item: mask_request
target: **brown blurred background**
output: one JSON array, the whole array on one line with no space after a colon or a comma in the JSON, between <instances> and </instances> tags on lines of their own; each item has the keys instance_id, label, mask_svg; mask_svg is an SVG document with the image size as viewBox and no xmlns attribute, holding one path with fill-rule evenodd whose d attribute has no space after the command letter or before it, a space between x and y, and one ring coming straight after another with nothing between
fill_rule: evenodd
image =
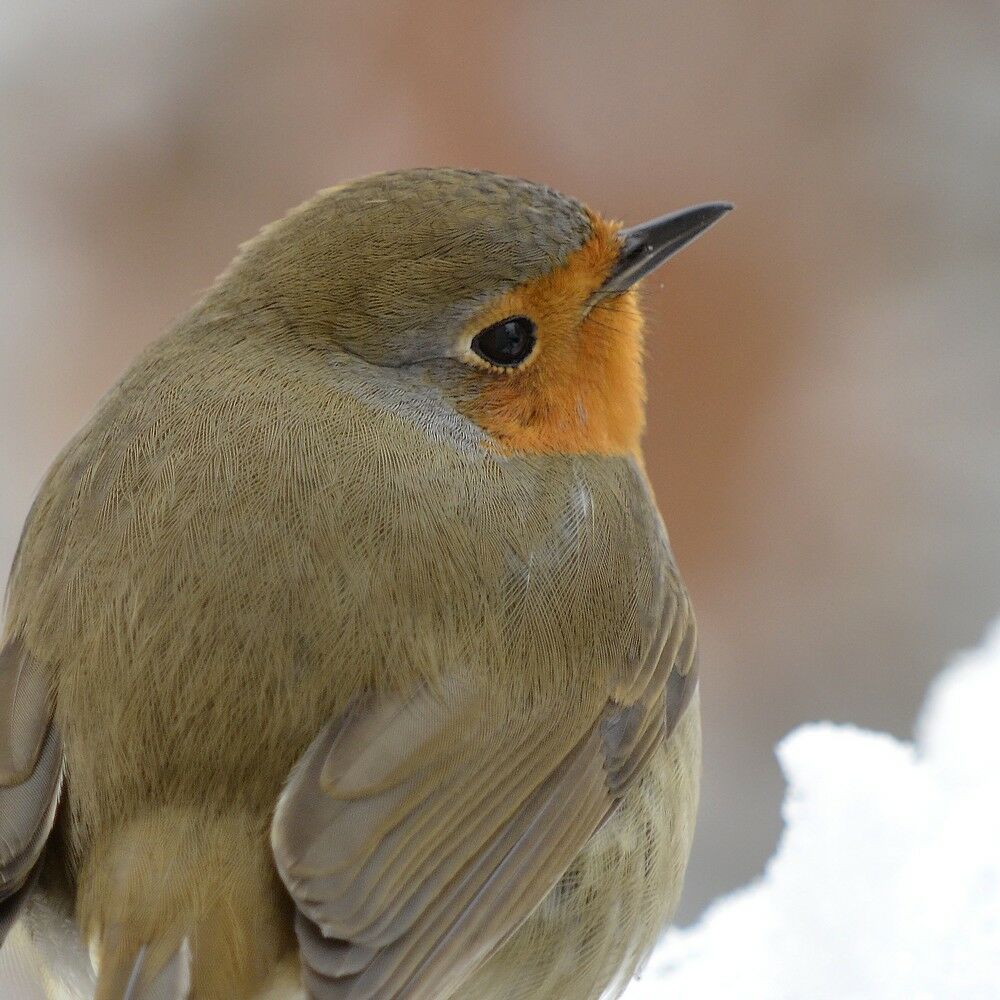
<instances>
[{"instance_id":1,"label":"brown blurred background","mask_svg":"<svg viewBox=\"0 0 1000 1000\"><path fill-rule=\"evenodd\" d=\"M49 0L7 0L0 18L0 281L0 562L7 565L34 490L49 461L140 347L159 334L229 260L239 242L318 188L364 173L400 166L454 164L542 179L629 223L707 199L731 199L739 210L658 274L647 290L651 379L648 465L702 624L706 759L702 816L683 917L692 920L709 899L758 873L779 832L782 783L772 753L773 742L801 720L831 718L908 734L927 681L952 649L974 642L1000 604L1000 179L1000 9L995 2L822 3L578 2L207 2L160 0L73 5Z\"/></svg>"}]
</instances>

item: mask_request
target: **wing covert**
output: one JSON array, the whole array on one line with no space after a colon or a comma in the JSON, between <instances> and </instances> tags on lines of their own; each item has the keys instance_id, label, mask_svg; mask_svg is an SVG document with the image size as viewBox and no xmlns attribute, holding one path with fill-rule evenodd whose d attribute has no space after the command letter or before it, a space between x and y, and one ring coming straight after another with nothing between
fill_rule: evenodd
<instances>
[{"instance_id":1,"label":"wing covert","mask_svg":"<svg viewBox=\"0 0 1000 1000\"><path fill-rule=\"evenodd\" d=\"M13 924L32 887L37 864L54 821L62 780L62 749L60 739L52 720L49 674L46 666L33 655L18 638L13 638L0 650L0 944Z\"/></svg>"},{"instance_id":2,"label":"wing covert","mask_svg":"<svg viewBox=\"0 0 1000 1000\"><path fill-rule=\"evenodd\" d=\"M560 713L556 705L537 704L516 718L498 710L487 694L458 679L403 694L367 695L322 730L297 764L277 805L271 840L278 869L297 907L296 923L307 990L316 1000L372 1000L386 997L432 1000L461 982L517 929L549 891L606 818L659 743L671 733L696 686L694 621L685 594L673 592L646 661L589 713Z\"/></svg>"}]
</instances>

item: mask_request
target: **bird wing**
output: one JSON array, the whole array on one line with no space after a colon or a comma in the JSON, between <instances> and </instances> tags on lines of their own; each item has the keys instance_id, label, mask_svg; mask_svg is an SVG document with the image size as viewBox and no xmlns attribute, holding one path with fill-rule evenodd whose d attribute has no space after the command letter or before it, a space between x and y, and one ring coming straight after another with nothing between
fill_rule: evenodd
<instances>
[{"instance_id":1,"label":"bird wing","mask_svg":"<svg viewBox=\"0 0 1000 1000\"><path fill-rule=\"evenodd\" d=\"M272 844L278 869L297 907L296 925L307 991L317 1000L426 999L447 995L516 930L554 885L610 813L640 768L680 718L696 686L694 621L684 593L672 593L651 654L575 727L540 702L526 712L505 713L473 684L455 679L404 694L365 695L319 733L297 764L278 803L272 827Z\"/></svg>"},{"instance_id":2,"label":"bird wing","mask_svg":"<svg viewBox=\"0 0 1000 1000\"><path fill-rule=\"evenodd\" d=\"M62 781L62 746L52 717L50 672L45 664L31 653L20 639L15 636L0 651L0 944L6 936L31 888L38 861L53 823Z\"/></svg>"}]
</instances>

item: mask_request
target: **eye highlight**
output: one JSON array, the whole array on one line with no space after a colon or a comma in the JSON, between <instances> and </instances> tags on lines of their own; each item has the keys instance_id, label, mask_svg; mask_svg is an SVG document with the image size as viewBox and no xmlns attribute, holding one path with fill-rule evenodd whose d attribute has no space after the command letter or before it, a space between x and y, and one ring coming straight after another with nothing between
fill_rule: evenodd
<instances>
[{"instance_id":1,"label":"eye highlight","mask_svg":"<svg viewBox=\"0 0 1000 1000\"><path fill-rule=\"evenodd\" d=\"M536 342L535 325L531 319L523 316L507 317L487 327L478 333L473 339L470 346L473 352L491 365L504 368L512 368L518 366L530 356Z\"/></svg>"}]
</instances>

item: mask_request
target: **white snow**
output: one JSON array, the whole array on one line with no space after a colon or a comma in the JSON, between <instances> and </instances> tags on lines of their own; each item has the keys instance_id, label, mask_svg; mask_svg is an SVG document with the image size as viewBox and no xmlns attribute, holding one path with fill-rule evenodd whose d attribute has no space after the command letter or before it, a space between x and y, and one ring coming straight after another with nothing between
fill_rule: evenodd
<instances>
[{"instance_id":1,"label":"white snow","mask_svg":"<svg viewBox=\"0 0 1000 1000\"><path fill-rule=\"evenodd\" d=\"M980 649L959 656L931 687L912 744L850 726L819 723L800 726L780 743L776 752L789 784L783 809L786 830L761 880L714 903L697 926L669 932L639 980L625 993L626 1000L730 1000L998 1000L1000 988L1000 625L997 621Z\"/></svg>"}]
</instances>

